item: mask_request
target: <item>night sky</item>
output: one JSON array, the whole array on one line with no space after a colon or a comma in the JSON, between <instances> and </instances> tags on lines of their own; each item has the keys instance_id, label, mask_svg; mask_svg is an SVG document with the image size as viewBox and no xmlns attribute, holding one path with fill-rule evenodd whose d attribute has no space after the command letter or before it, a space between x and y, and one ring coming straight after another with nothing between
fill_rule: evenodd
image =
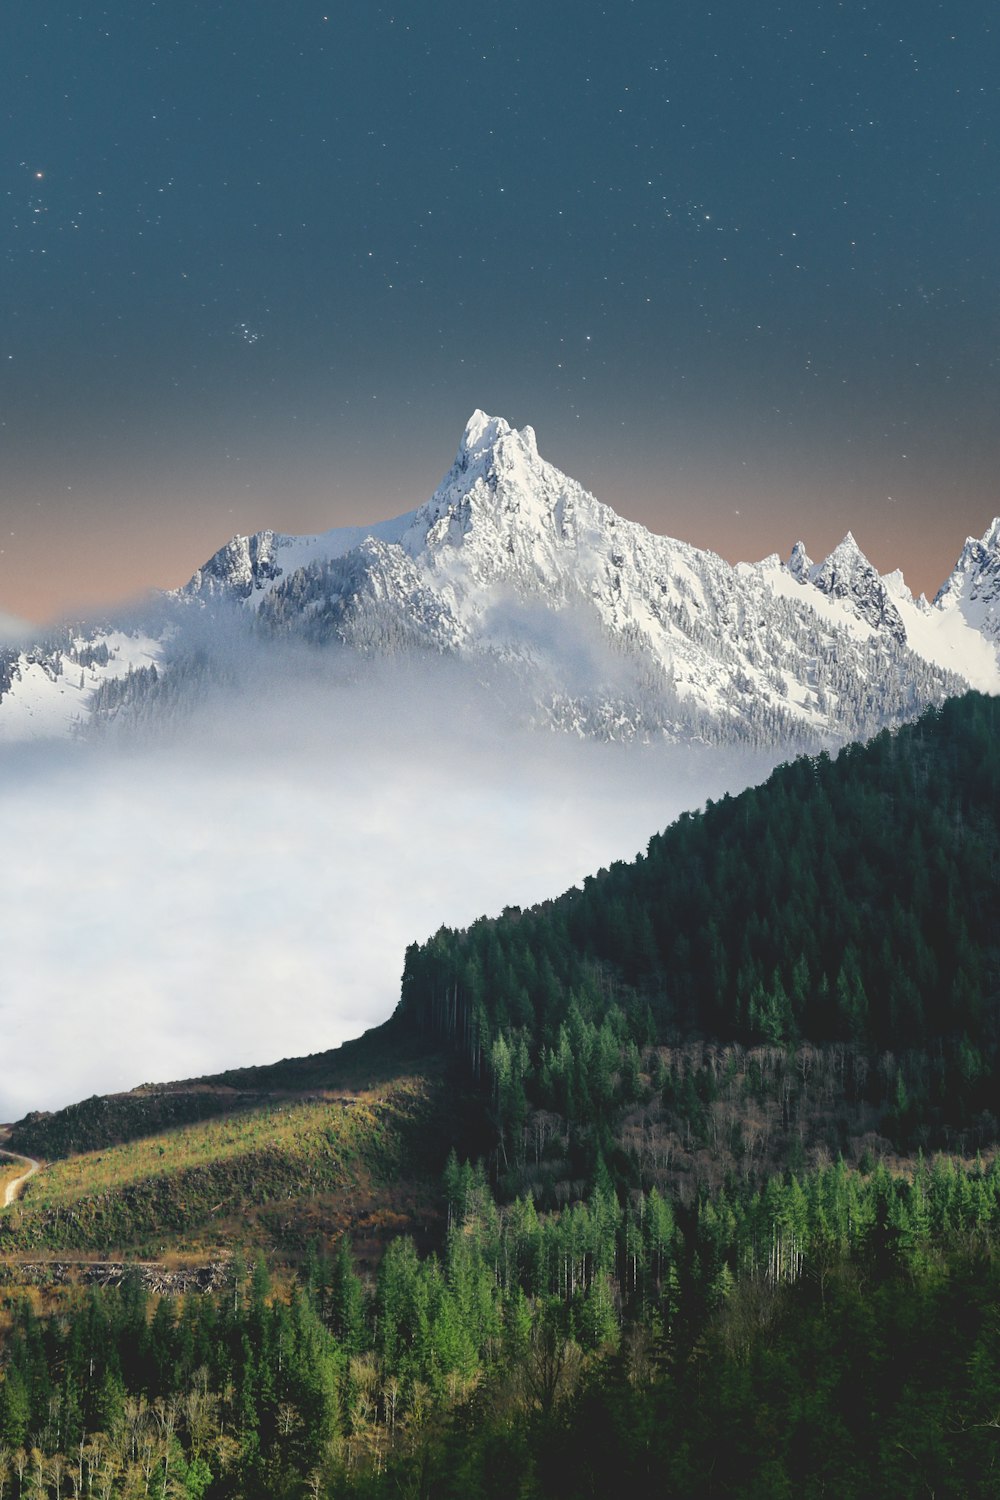
<instances>
[{"instance_id":1,"label":"night sky","mask_svg":"<svg viewBox=\"0 0 1000 1500\"><path fill-rule=\"evenodd\" d=\"M390 516L422 502L441 478L474 406L536 428L542 453L629 517L737 560L788 551L798 536L820 557L850 528L881 569L901 565L914 589L935 589L970 533L981 534L1000 507L997 356L1000 349L1000 58L993 0L787 0L515 0L489 7L447 0L328 4L267 0L122 0L110 5L7 0L0 21L3 80L0 164L0 608L38 620L179 581L237 530L307 531Z\"/></svg>"}]
</instances>

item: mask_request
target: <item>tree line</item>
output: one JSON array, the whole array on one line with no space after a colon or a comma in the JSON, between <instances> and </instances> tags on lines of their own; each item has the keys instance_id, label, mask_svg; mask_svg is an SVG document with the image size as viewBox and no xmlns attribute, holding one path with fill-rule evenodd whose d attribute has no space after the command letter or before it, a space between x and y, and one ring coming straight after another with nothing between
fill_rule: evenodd
<instances>
[{"instance_id":1,"label":"tree line","mask_svg":"<svg viewBox=\"0 0 1000 1500\"><path fill-rule=\"evenodd\" d=\"M399 1014L460 1048L476 1078L493 1091L505 1130L530 1106L555 1108L585 1123L614 1105L615 1076L634 1071L633 1047L698 1038L749 1045L846 1044L874 1059L889 1049L900 1058L900 1090L891 1112L900 1145L919 1120L933 1131L965 1125L991 1109L1000 1083L1000 944L994 913L1000 906L1000 701L971 693L871 742L780 767L765 784L683 816L632 863L615 863L556 900L438 933L406 953Z\"/></svg>"}]
</instances>

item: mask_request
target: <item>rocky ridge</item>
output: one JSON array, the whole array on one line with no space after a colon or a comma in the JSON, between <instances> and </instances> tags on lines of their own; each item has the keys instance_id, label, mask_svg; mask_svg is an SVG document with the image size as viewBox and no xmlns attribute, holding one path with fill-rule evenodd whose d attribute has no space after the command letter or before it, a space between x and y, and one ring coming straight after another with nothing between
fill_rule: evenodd
<instances>
[{"instance_id":1,"label":"rocky ridge","mask_svg":"<svg viewBox=\"0 0 1000 1500\"><path fill-rule=\"evenodd\" d=\"M169 623L143 635L141 652L118 636L98 681L79 680L97 719L133 713L166 668L179 684L193 659L186 640L196 617L200 651L223 614L256 642L296 638L317 647L336 643L372 656L417 649L512 674L527 690L541 722L601 737L659 736L761 744L821 744L865 736L969 685L1000 691L1000 520L978 541L971 538L933 603L913 600L899 573L880 576L849 533L824 561L814 565L799 541L788 558L731 566L720 557L625 520L540 456L534 433L477 410L467 425L454 461L434 495L417 509L376 526L342 528L312 537L291 537L269 530L228 542L167 600ZM10 648L0 685L0 736L36 662ZM65 651L53 653L52 679L73 659Z\"/></svg>"}]
</instances>

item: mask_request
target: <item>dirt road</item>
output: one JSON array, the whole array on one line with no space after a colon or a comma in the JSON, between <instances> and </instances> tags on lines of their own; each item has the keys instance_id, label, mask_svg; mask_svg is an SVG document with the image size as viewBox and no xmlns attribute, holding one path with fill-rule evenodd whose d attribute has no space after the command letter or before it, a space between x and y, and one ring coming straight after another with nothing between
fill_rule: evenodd
<instances>
[{"instance_id":1,"label":"dirt road","mask_svg":"<svg viewBox=\"0 0 1000 1500\"><path fill-rule=\"evenodd\" d=\"M3 1207L7 1207L18 1198L25 1184L40 1168L40 1164L37 1160L4 1150L0 1150L0 1156L11 1160L23 1162L27 1170L7 1184L3 1200Z\"/></svg>"}]
</instances>

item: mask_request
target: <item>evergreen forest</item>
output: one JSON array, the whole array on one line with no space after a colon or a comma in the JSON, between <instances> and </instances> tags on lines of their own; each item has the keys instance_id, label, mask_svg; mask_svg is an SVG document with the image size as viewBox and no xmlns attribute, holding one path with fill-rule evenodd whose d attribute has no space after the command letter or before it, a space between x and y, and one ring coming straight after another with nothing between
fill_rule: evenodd
<instances>
[{"instance_id":1,"label":"evergreen forest","mask_svg":"<svg viewBox=\"0 0 1000 1500\"><path fill-rule=\"evenodd\" d=\"M780 767L764 785L683 816L631 864L617 863L551 903L479 921L466 931L445 930L407 951L400 1012L461 1048L477 1077L492 1082L500 1128L516 1137L527 1110L540 1105L581 1124L604 1120L625 1101L645 1048L695 1041L792 1051L806 1043L850 1058L851 1088L879 1107L882 1125L900 1149L952 1143L958 1131L979 1145L996 1139L1000 1055L1000 703L974 693L927 712L918 722L859 745Z\"/></svg>"}]
</instances>

